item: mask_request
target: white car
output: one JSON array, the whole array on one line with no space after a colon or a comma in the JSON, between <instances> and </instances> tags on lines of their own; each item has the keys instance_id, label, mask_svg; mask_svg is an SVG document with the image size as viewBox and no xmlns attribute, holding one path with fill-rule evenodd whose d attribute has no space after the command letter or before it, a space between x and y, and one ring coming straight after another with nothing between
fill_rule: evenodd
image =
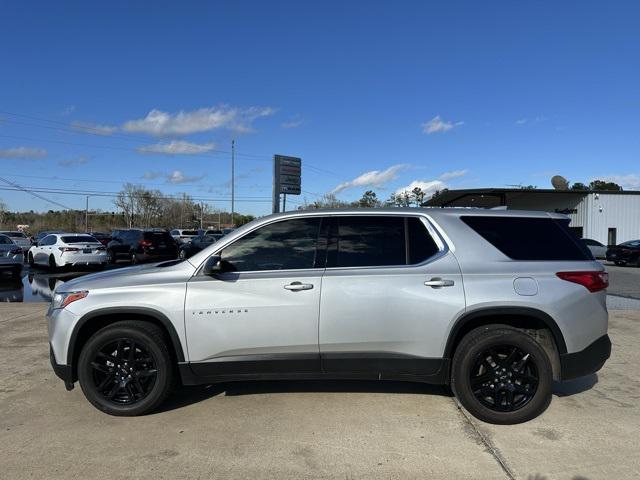
<instances>
[{"instance_id":1,"label":"white car","mask_svg":"<svg viewBox=\"0 0 640 480\"><path fill-rule=\"evenodd\" d=\"M43 265L53 269L60 267L82 265L106 265L107 261L107 256L106 247L93 237L85 234L61 233L63 234L51 234L46 236L30 249L28 253L28 261L29 265Z\"/></svg>"},{"instance_id":2,"label":"white car","mask_svg":"<svg viewBox=\"0 0 640 480\"><path fill-rule=\"evenodd\" d=\"M179 245L188 243L194 238L198 236L198 232L195 230L178 229L174 229L169 233Z\"/></svg>"},{"instance_id":3,"label":"white car","mask_svg":"<svg viewBox=\"0 0 640 480\"><path fill-rule=\"evenodd\" d=\"M591 239L581 239L584 244L591 252L595 259L604 259L606 256L607 247L601 243L595 240Z\"/></svg>"}]
</instances>

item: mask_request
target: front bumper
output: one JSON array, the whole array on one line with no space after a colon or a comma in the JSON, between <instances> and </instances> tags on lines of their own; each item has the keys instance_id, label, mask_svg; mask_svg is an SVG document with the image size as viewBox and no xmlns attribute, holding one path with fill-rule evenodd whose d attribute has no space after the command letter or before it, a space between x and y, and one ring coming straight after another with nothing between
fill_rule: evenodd
<instances>
[{"instance_id":1,"label":"front bumper","mask_svg":"<svg viewBox=\"0 0 640 480\"><path fill-rule=\"evenodd\" d=\"M55 374L62 380L64 381L67 390L73 390L74 386L72 367L67 365L63 365L57 364L53 351L52 347L50 345L50 362Z\"/></svg>"},{"instance_id":2,"label":"front bumper","mask_svg":"<svg viewBox=\"0 0 640 480\"><path fill-rule=\"evenodd\" d=\"M581 351L573 353L563 354L560 355L561 372L561 379L564 381L573 379L594 373L601 369L604 364L611 354L611 342L607 334L598 339Z\"/></svg>"}]
</instances>

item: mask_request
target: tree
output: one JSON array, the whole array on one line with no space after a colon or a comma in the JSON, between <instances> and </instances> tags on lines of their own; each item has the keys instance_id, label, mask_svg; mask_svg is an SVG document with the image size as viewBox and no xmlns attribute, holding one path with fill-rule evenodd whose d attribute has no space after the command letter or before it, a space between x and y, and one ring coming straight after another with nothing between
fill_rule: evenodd
<instances>
[{"instance_id":1,"label":"tree","mask_svg":"<svg viewBox=\"0 0 640 480\"><path fill-rule=\"evenodd\" d=\"M589 190L589 187L583 183L581 182L576 182L574 183L573 183L570 189L572 190L583 191Z\"/></svg>"},{"instance_id":2,"label":"tree","mask_svg":"<svg viewBox=\"0 0 640 480\"><path fill-rule=\"evenodd\" d=\"M412 191L413 200L417 207L421 207L424 202L425 193L423 192L421 188L417 187L415 187Z\"/></svg>"},{"instance_id":3,"label":"tree","mask_svg":"<svg viewBox=\"0 0 640 480\"><path fill-rule=\"evenodd\" d=\"M354 202L356 207L366 208L370 208L379 207L381 203L377 197L376 193L374 191L368 190L363 195L357 202Z\"/></svg>"},{"instance_id":4,"label":"tree","mask_svg":"<svg viewBox=\"0 0 640 480\"><path fill-rule=\"evenodd\" d=\"M336 196L332 193L328 193L311 203L309 203L305 200L302 206L297 209L301 210L330 209L350 207L349 203L344 201L338 200Z\"/></svg>"},{"instance_id":5,"label":"tree","mask_svg":"<svg viewBox=\"0 0 640 480\"><path fill-rule=\"evenodd\" d=\"M412 204L413 200L412 198L412 194L407 191L404 191L400 193L393 193L385 203L385 204L389 206L400 207L408 207Z\"/></svg>"},{"instance_id":6,"label":"tree","mask_svg":"<svg viewBox=\"0 0 640 480\"><path fill-rule=\"evenodd\" d=\"M592 180L589 185L589 189L593 191L623 191L622 187L614 182L607 181L601 180Z\"/></svg>"}]
</instances>

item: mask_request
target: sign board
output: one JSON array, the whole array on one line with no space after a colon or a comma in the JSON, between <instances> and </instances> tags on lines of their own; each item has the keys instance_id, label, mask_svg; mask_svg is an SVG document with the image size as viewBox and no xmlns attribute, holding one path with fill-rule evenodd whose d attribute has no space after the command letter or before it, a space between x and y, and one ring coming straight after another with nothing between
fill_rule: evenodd
<instances>
[{"instance_id":1,"label":"sign board","mask_svg":"<svg viewBox=\"0 0 640 480\"><path fill-rule=\"evenodd\" d=\"M279 212L280 208L280 194L297 195L301 195L301 159L297 157L293 157L281 155L274 155L273 197L273 213Z\"/></svg>"}]
</instances>

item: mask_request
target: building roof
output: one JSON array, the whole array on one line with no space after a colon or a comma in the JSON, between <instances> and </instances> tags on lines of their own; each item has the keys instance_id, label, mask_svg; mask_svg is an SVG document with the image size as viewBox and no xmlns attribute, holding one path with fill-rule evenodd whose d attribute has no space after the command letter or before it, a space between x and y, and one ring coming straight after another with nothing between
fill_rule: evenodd
<instances>
[{"instance_id":1,"label":"building roof","mask_svg":"<svg viewBox=\"0 0 640 480\"><path fill-rule=\"evenodd\" d=\"M543 194L585 196L590 193L605 194L640 195L640 191L634 190L624 190L620 191L614 190L570 190L540 189L503 188L480 188L476 189L468 189L450 190L442 191L437 197L433 197L426 202L426 206L446 206L451 204L466 197L481 197L486 196L507 198L508 196L516 194L519 196L524 195L538 195Z\"/></svg>"}]
</instances>

